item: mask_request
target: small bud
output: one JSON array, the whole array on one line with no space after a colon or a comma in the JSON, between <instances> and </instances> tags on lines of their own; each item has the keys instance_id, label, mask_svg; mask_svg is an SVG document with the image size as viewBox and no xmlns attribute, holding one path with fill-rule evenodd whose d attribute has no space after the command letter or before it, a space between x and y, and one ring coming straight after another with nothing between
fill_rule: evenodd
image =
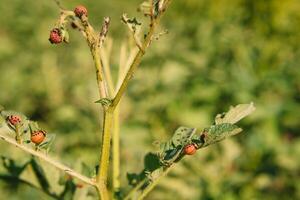
<instances>
[{"instance_id":1,"label":"small bud","mask_svg":"<svg viewBox=\"0 0 300 200\"><path fill-rule=\"evenodd\" d=\"M193 144L189 144L185 146L184 149L184 153L187 155L193 155L195 153L197 149L195 145Z\"/></svg>"},{"instance_id":2,"label":"small bud","mask_svg":"<svg viewBox=\"0 0 300 200\"><path fill-rule=\"evenodd\" d=\"M75 15L80 18L84 15L87 16L88 15L88 11L87 11L86 7L85 7L82 5L78 5L74 10Z\"/></svg>"},{"instance_id":3,"label":"small bud","mask_svg":"<svg viewBox=\"0 0 300 200\"><path fill-rule=\"evenodd\" d=\"M46 132L42 130L40 130L32 132L31 136L31 140L34 144L39 145L41 143L42 143L46 136Z\"/></svg>"},{"instance_id":4,"label":"small bud","mask_svg":"<svg viewBox=\"0 0 300 200\"><path fill-rule=\"evenodd\" d=\"M49 42L50 40L51 44L58 44L62 42L63 41L63 37L60 30L61 29L55 28L51 30L50 33Z\"/></svg>"}]
</instances>

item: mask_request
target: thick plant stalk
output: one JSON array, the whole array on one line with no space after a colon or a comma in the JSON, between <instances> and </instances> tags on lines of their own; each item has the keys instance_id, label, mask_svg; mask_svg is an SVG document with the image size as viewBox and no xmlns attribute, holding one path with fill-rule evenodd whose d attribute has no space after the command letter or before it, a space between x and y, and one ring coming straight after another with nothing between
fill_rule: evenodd
<instances>
[{"instance_id":1,"label":"thick plant stalk","mask_svg":"<svg viewBox=\"0 0 300 200\"><path fill-rule=\"evenodd\" d=\"M112 159L113 165L112 182L113 190L114 194L117 194L120 190L120 130L119 111L119 107L118 105L114 112L113 117L113 143L112 151L113 155Z\"/></svg>"},{"instance_id":2,"label":"thick plant stalk","mask_svg":"<svg viewBox=\"0 0 300 200\"><path fill-rule=\"evenodd\" d=\"M103 199L108 199L107 181L108 175L109 162L110 154L110 145L111 135L111 131L113 120L113 113L111 110L107 109L104 114L103 130L102 137L101 156L100 160L99 169L100 170L97 176L97 184L103 186L103 190L100 191L102 192L101 197Z\"/></svg>"},{"instance_id":3,"label":"thick plant stalk","mask_svg":"<svg viewBox=\"0 0 300 200\"><path fill-rule=\"evenodd\" d=\"M115 96L112 100L111 104L108 105L107 109L105 109L103 130L102 135L103 140L102 141L101 154L100 165L99 163L100 168L100 172L97 177L97 181L99 185L104 185L107 187L107 182L108 170L110 154L110 145L111 133L112 123L114 112L126 90L128 87L129 82L133 76L136 70L140 64L146 50L149 46L152 41L157 25L161 17L164 12L162 12L155 18L151 17L150 28L146 37L143 42L141 47L135 57L126 74L124 79L121 84L120 89L119 87ZM171 0L166 0L164 10L165 11L170 4ZM106 189L105 193L107 193L107 189Z\"/></svg>"}]
</instances>

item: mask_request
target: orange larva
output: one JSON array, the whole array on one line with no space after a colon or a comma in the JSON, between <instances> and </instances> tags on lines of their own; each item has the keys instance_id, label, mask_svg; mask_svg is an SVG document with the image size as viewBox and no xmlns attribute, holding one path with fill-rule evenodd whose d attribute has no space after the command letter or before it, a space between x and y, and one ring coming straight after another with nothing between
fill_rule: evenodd
<instances>
[{"instance_id":1,"label":"orange larva","mask_svg":"<svg viewBox=\"0 0 300 200\"><path fill-rule=\"evenodd\" d=\"M31 141L37 145L40 145L38 144L42 143L46 136L46 132L42 130L38 130L40 131L34 131L31 135Z\"/></svg>"}]
</instances>

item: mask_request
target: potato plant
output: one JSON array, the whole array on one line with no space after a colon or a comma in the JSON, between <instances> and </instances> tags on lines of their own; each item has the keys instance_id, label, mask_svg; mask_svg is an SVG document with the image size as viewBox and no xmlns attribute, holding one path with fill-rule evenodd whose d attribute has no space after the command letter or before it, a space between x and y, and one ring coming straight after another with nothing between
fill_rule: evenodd
<instances>
[{"instance_id":1,"label":"potato plant","mask_svg":"<svg viewBox=\"0 0 300 200\"><path fill-rule=\"evenodd\" d=\"M49 156L51 148L55 143L55 135L45 130L36 122L17 112L8 110L1 106L0 125L0 137L3 141L15 146L32 156L28 162L21 164L10 158L2 156L3 165L7 170L7 180L19 181L41 190L55 199L144 199L159 182L174 167L186 156L192 156L200 149L221 141L226 138L240 133L242 129L235 124L255 110L253 103L235 105L226 112L217 115L211 126L206 127L199 131L194 128L182 126L177 128L171 138L167 141L158 143L156 149L146 154L144 160L144 169L135 173L127 173L128 183L133 188L129 191L124 191L120 182L120 174L125 172L120 172L120 132L119 128L120 102L129 86L130 81L140 66L142 60L152 43L158 42L168 31L159 30L159 23L165 13L171 6L172 0L147 0L137 8L148 19L148 24L144 25L135 17L131 17L126 14L121 15L121 21L127 28L135 44L130 57L123 62L130 63L126 69L120 67L117 80L114 80L111 68L108 64L107 50L105 43L109 32L110 18L105 16L101 27L99 31L90 24L88 16L92 15L84 5L78 5L72 10L65 9L59 2L55 1L60 11L57 21L50 32L49 40L52 45L60 45L71 42L68 31L79 31L88 45L95 68L96 80L98 87L99 98L96 102L101 108L100 116L102 117L101 136L100 158L98 166L90 166L82 165L78 171ZM20 174L29 169L36 177L38 184L33 184L31 180L22 178ZM57 168L56 172L49 172L45 166L47 163Z\"/></svg>"}]
</instances>

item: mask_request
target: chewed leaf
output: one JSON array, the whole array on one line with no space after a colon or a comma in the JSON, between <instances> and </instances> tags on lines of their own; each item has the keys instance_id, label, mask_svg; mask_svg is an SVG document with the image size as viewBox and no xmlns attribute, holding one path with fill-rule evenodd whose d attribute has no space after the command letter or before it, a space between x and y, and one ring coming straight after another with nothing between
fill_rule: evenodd
<instances>
[{"instance_id":1,"label":"chewed leaf","mask_svg":"<svg viewBox=\"0 0 300 200\"><path fill-rule=\"evenodd\" d=\"M219 124L228 123L234 124L242 119L247 116L254 112L255 108L255 107L252 101L250 104L240 104L234 107L230 108L230 110L226 113L217 115L215 119L215 124Z\"/></svg>"},{"instance_id":2,"label":"chewed leaf","mask_svg":"<svg viewBox=\"0 0 300 200\"><path fill-rule=\"evenodd\" d=\"M178 148L180 146L184 146L191 141L192 136L193 136L196 131L196 129L194 128L183 127L179 127L175 132L170 140L161 144L160 146L160 150L163 152L171 151Z\"/></svg>"},{"instance_id":3,"label":"chewed leaf","mask_svg":"<svg viewBox=\"0 0 300 200\"><path fill-rule=\"evenodd\" d=\"M218 142L230 136L236 135L242 131L242 129L237 126L233 124L228 123L224 123L222 124L214 125L207 129L205 129L206 135L204 141L205 139L205 143L204 146L210 145L210 144Z\"/></svg>"},{"instance_id":4,"label":"chewed leaf","mask_svg":"<svg viewBox=\"0 0 300 200\"><path fill-rule=\"evenodd\" d=\"M171 149L174 149L175 147L172 143L171 141L167 141L167 142L160 143L160 151L163 152L167 151Z\"/></svg>"},{"instance_id":5,"label":"chewed leaf","mask_svg":"<svg viewBox=\"0 0 300 200\"><path fill-rule=\"evenodd\" d=\"M165 164L169 164L172 163L179 157L182 150L186 145L192 142L193 137L196 132L196 129L194 128L183 127L179 127L175 132L170 140L166 142L161 144L160 155L160 159L161 163Z\"/></svg>"},{"instance_id":6,"label":"chewed leaf","mask_svg":"<svg viewBox=\"0 0 300 200\"><path fill-rule=\"evenodd\" d=\"M195 133L196 129L194 128L183 127L179 127L175 132L171 140L172 140L173 145L176 147L180 145L183 146L188 143L192 135Z\"/></svg>"}]
</instances>

